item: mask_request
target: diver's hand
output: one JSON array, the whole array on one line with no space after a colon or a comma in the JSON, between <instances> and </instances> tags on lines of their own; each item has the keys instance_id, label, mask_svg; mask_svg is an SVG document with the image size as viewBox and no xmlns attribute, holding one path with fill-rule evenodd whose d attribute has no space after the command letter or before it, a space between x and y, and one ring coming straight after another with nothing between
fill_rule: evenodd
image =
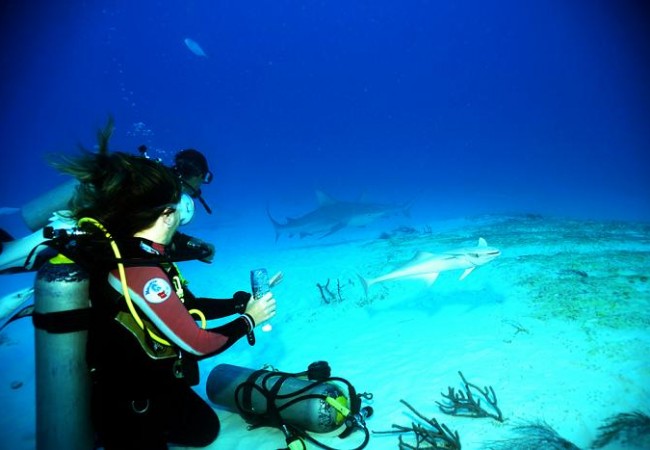
<instances>
[{"instance_id":1,"label":"diver's hand","mask_svg":"<svg viewBox=\"0 0 650 450\"><path fill-rule=\"evenodd\" d=\"M271 291L269 292L258 300L251 299L248 303L246 307L245 313L249 314L253 319L256 326L258 326L272 318L276 313L276 302Z\"/></svg>"},{"instance_id":2,"label":"diver's hand","mask_svg":"<svg viewBox=\"0 0 650 450\"><path fill-rule=\"evenodd\" d=\"M215 247L212 243L203 242L203 243L209 251L209 253L206 257L199 259L199 261L207 263L212 263L215 255Z\"/></svg>"}]
</instances>

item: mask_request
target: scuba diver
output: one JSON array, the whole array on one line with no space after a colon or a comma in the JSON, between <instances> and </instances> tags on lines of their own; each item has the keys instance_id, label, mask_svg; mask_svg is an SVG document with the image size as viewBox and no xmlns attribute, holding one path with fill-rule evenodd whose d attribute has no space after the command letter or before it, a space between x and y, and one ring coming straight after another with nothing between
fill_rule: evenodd
<instances>
[{"instance_id":1,"label":"scuba diver","mask_svg":"<svg viewBox=\"0 0 650 450\"><path fill-rule=\"evenodd\" d=\"M207 446L216 439L219 431L219 420L213 409L191 388L199 382L198 361L223 352L244 336L252 336L254 328L269 320L276 314L276 303L271 292L259 299L252 299L249 293L239 291L230 299L197 298L190 292L175 263L179 259L191 259L185 252L178 254L171 244L187 210L183 207L181 182L173 169L148 158L119 152L108 153L106 135L98 153L85 152L77 158L66 157L53 164L56 168L79 179L79 186L70 203L70 215L77 223L75 231L64 230L48 245L89 273L90 323L88 334L86 358L92 381L91 406L93 425L100 445L106 449L167 449L169 444L188 446ZM236 315L234 319L215 328L205 328L205 320ZM196 325L199 318L204 326Z\"/></svg>"},{"instance_id":2,"label":"scuba diver","mask_svg":"<svg viewBox=\"0 0 650 450\"><path fill-rule=\"evenodd\" d=\"M79 183L73 180L58 187L31 202L23 208L22 214L26 224L34 233L16 239L0 227L0 275L37 270L40 259L32 259L32 266L25 266L29 253L43 241L43 227L50 226L57 228L70 227L74 225L65 219L59 212L65 210ZM214 179L206 158L200 151L193 149L186 149L178 152L175 157L172 169L179 178L182 185L183 196L181 205L186 211L184 225L189 222L195 211L194 199L198 200L208 214L212 214L212 210L202 196L201 185L210 183ZM214 245L179 232L174 236L174 244L180 248L191 246L202 246L209 250L200 261L208 263L213 261L215 250ZM137 149L143 157L149 158L146 146L142 145Z\"/></svg>"},{"instance_id":3,"label":"scuba diver","mask_svg":"<svg viewBox=\"0 0 650 450\"><path fill-rule=\"evenodd\" d=\"M72 228L76 224L63 214L75 192L79 183L73 179L55 188L24 206L21 212L26 225L34 232L17 239L0 227L0 275L35 271L52 256L52 250L43 245L44 239L44 229L48 226L55 229ZM198 199L208 214L213 213L202 195L201 185L210 183L213 177L206 158L202 153L194 149L185 149L176 153L172 171L179 178L183 192L179 206L184 212L182 225L190 223L195 211L194 199ZM177 231L171 245L177 255L184 253L195 255L198 249L202 255L197 260L207 263L212 263L215 253L215 248L213 244ZM0 318L0 330L15 320L26 317L30 317L33 310L33 302L27 302L15 310L7 309ZM142 145L138 149L142 156L149 159L146 146Z\"/></svg>"},{"instance_id":4,"label":"scuba diver","mask_svg":"<svg viewBox=\"0 0 650 450\"><path fill-rule=\"evenodd\" d=\"M212 210L202 196L201 185L212 183L213 175L209 168L207 159L199 150L189 148L179 151L175 156L172 169L179 179L181 183L183 195L182 195L180 207L185 210L184 216L189 217L182 225L189 222L195 211L194 199L198 200L208 214L212 214ZM211 263L214 257L215 249L214 245L179 232L174 236L174 245L182 248L188 246L202 246L209 250L206 256L200 259L201 262ZM147 147L142 145L137 149L144 158L151 158L147 153Z\"/></svg>"},{"instance_id":5,"label":"scuba diver","mask_svg":"<svg viewBox=\"0 0 650 450\"><path fill-rule=\"evenodd\" d=\"M201 185L212 183L213 175L209 169L207 159L202 153L195 149L183 149L175 155L173 170L177 173L181 181L183 187L183 191L189 194L191 198L198 199L208 214L213 213L202 196Z\"/></svg>"}]
</instances>

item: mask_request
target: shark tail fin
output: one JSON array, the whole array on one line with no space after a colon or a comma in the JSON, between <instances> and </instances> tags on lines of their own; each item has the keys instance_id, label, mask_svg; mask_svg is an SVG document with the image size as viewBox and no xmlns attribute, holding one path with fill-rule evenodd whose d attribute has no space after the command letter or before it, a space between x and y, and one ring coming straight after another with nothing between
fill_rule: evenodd
<instances>
[{"instance_id":1,"label":"shark tail fin","mask_svg":"<svg viewBox=\"0 0 650 450\"><path fill-rule=\"evenodd\" d=\"M357 276L364 290L364 291L366 298L368 297L368 293L370 282L367 280L361 275L357 273Z\"/></svg>"},{"instance_id":2,"label":"shark tail fin","mask_svg":"<svg viewBox=\"0 0 650 450\"><path fill-rule=\"evenodd\" d=\"M414 201L415 200L410 200L410 201L402 205L400 209L403 216L408 217L406 218L411 218L411 209L413 205Z\"/></svg>"},{"instance_id":3,"label":"shark tail fin","mask_svg":"<svg viewBox=\"0 0 650 450\"><path fill-rule=\"evenodd\" d=\"M277 242L280 235L280 230L281 224L272 217L268 205L266 209L267 215L273 226L275 233L275 241Z\"/></svg>"}]
</instances>

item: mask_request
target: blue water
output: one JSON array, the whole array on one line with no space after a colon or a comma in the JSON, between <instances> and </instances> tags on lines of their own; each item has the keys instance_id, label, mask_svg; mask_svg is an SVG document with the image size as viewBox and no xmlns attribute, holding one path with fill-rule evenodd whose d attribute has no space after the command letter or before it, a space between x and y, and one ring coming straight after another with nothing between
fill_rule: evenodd
<instances>
[{"instance_id":1,"label":"blue water","mask_svg":"<svg viewBox=\"0 0 650 450\"><path fill-rule=\"evenodd\" d=\"M12 0L2 3L2 91L0 135L4 175L0 181L0 206L19 206L63 180L43 159L50 152L75 152L78 144L92 148L96 130L113 114L117 125L111 148L134 152L143 143L166 161L180 148L195 147L208 154L217 179L205 190L215 210L233 211L268 203L281 214L314 206L314 189L322 189L340 198L354 199L363 194L376 201L416 200L414 211L441 218L484 212L515 210L591 218L650 219L650 188L647 180L650 130L648 123L650 103L647 18L641 2L575 1L493 1L345 1L323 2L271 1L246 2L72 1L63 3ZM200 45L208 57L196 56L183 42L189 37ZM259 220L270 229L262 210Z\"/></svg>"},{"instance_id":2,"label":"blue water","mask_svg":"<svg viewBox=\"0 0 650 450\"><path fill-rule=\"evenodd\" d=\"M49 153L75 153L80 145L92 149L97 131L113 115L116 125L110 148L136 153L140 144L169 164L177 150L193 146L207 155L216 180L202 190L214 213L211 217L199 210L190 231L216 243L223 267L277 266L282 259L271 250L332 244L327 240L298 241L283 237L277 245L265 208L278 218L301 215L315 208L317 188L341 200L399 204L412 201L410 222L401 220L372 231L344 230L335 236L339 243L360 235L370 239L393 226L443 223L481 214L522 214L596 220L650 221L650 37L647 25L650 17L642 1L574 0L520 1L446 0L232 1L210 0L179 1L75 0L60 2L5 0L0 7L0 71L1 145L0 207L18 207L66 180L46 163ZM18 214L0 215L0 226L18 237L28 232ZM25 286L28 275L6 276L3 295ZM31 379L18 371L19 359L3 367L17 379ZM186 44L186 38L199 45L204 55ZM13 324L31 334L29 322ZM312 287L324 279L300 280ZM202 279L196 285L207 288L213 280ZM645 261L633 270L645 273Z\"/></svg>"}]
</instances>

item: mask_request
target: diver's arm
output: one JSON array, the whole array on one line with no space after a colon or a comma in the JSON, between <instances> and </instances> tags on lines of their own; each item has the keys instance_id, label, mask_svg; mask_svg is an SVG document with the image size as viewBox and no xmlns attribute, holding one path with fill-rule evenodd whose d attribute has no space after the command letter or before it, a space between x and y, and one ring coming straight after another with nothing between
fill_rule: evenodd
<instances>
[{"instance_id":1,"label":"diver's arm","mask_svg":"<svg viewBox=\"0 0 650 450\"><path fill-rule=\"evenodd\" d=\"M251 297L251 294L243 291L239 291L234 294L233 298L227 299L199 298L187 291L185 298L185 306L189 309L200 309L207 319L210 320L224 317L236 314L243 314Z\"/></svg>"},{"instance_id":2,"label":"diver's arm","mask_svg":"<svg viewBox=\"0 0 650 450\"><path fill-rule=\"evenodd\" d=\"M213 329L203 329L199 327L184 305L173 290L165 272L160 267L128 267L125 272L131 298L133 302L164 336L164 338L171 341L183 350L200 358L210 356L221 352L233 345L237 340L251 331L255 324L251 317L243 315L224 325ZM109 273L109 284L119 292L122 292L121 280L117 271Z\"/></svg>"}]
</instances>

